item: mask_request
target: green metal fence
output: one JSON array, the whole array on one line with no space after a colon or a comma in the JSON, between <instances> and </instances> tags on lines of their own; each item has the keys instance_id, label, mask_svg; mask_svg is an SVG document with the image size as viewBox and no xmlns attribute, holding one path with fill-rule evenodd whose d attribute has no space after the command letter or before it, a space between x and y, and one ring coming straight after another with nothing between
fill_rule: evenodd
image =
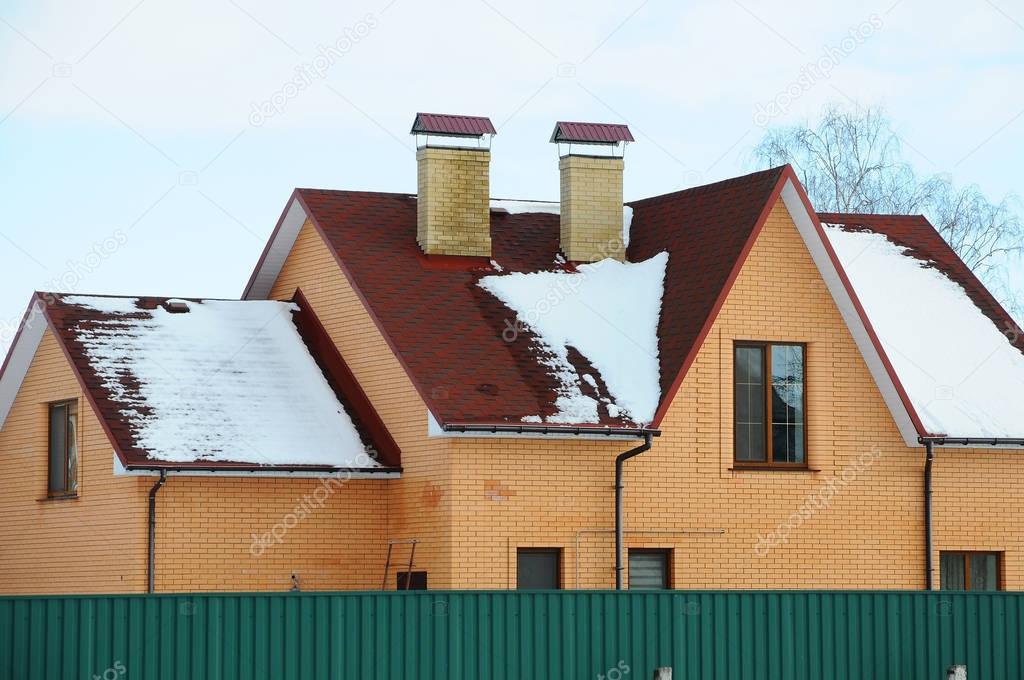
<instances>
[{"instance_id":1,"label":"green metal fence","mask_svg":"<svg viewBox=\"0 0 1024 680\"><path fill-rule=\"evenodd\" d=\"M417 592L368 592L0 597L0 678L100 678L104 680L345 678L460 679L649 679L655 666L673 666L675 679L811 680L944 680L947 666L966 663L970 680L1024 679L1024 593L976 593L773 591L621 593L601 591L528 592L484 591L425 591Z\"/></svg>"}]
</instances>

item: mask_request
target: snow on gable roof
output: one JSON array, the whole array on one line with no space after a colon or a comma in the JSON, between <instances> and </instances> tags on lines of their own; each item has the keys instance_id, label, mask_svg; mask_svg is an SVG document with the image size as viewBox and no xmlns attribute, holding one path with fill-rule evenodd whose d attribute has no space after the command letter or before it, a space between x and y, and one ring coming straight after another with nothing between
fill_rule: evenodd
<instances>
[{"instance_id":1,"label":"snow on gable roof","mask_svg":"<svg viewBox=\"0 0 1024 680\"><path fill-rule=\"evenodd\" d=\"M319 466L335 468L380 468L380 464L369 455L355 425L300 336L291 314L299 308L291 303L268 301L183 301L189 311L172 313L166 303L130 298L75 296L56 296L64 313L62 335L73 344L99 383L105 399L114 405L135 446L150 462L167 463L227 462L263 466Z\"/></svg>"},{"instance_id":2,"label":"snow on gable roof","mask_svg":"<svg viewBox=\"0 0 1024 680\"><path fill-rule=\"evenodd\" d=\"M539 272L486 276L478 284L516 312L519 322L528 326L537 334L539 357L561 384L556 403L557 412L546 419L550 423L600 423L599 406L603 406L611 418L625 416L635 423L646 425L652 421L661 396L657 333L660 317L668 252L663 252L641 263L624 263L609 259L579 266L576 272ZM575 347L600 374L610 394L603 396L593 375L579 372L569 360L569 347ZM585 394L581 381L587 384L596 397ZM525 422L535 422L538 416L526 416Z\"/></svg>"},{"instance_id":3,"label":"snow on gable roof","mask_svg":"<svg viewBox=\"0 0 1024 680\"><path fill-rule=\"evenodd\" d=\"M1015 396L1024 393L1024 355L981 308L961 284L951 279L946 270L913 255L907 247L895 244L886 234L825 223L825 232L927 434L967 437L1015 438L1024 435L1024 401Z\"/></svg>"},{"instance_id":4,"label":"snow on gable roof","mask_svg":"<svg viewBox=\"0 0 1024 680\"><path fill-rule=\"evenodd\" d=\"M406 194L300 189L296 191L259 262L243 297L256 300L266 296L302 221L308 215L310 227L330 250L344 279L361 298L383 340L388 343L438 424L515 424L532 415L546 418L558 412L555 402L562 396L563 384L538 359L534 332L525 327L515 343L502 338L511 316L508 307L476 283L500 270L479 261L435 261L423 255L416 242L416 197ZM624 207L624 231L628 229L628 261L644 262L666 251L669 255L664 274L664 291L657 331L661 401L651 425L657 427L690 364L749 244L787 178L796 179L791 169L782 167L634 202ZM492 259L505 272L534 273L568 268L559 251L558 203L492 201L491 217ZM590 373L604 393L599 371L573 346L567 356L580 375ZM637 424L625 417L615 418L601 408L597 425L630 429Z\"/></svg>"}]
</instances>

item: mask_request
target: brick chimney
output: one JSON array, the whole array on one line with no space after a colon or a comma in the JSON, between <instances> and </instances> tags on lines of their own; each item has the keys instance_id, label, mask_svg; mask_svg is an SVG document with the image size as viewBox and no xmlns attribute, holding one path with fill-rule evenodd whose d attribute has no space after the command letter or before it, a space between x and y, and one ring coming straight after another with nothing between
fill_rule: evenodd
<instances>
[{"instance_id":1,"label":"brick chimney","mask_svg":"<svg viewBox=\"0 0 1024 680\"><path fill-rule=\"evenodd\" d=\"M558 122L549 141L559 144L560 196L560 242L562 252L569 261L592 262L610 257L621 261L625 259L625 249L623 243L623 155L625 144L635 140L626 125L567 122ZM590 149L594 153L580 153L579 146Z\"/></svg>"},{"instance_id":2,"label":"brick chimney","mask_svg":"<svg viewBox=\"0 0 1024 680\"><path fill-rule=\"evenodd\" d=\"M418 194L417 205L417 241L425 254L491 257L489 190L490 139L496 132L489 118L436 114L418 113L411 131L417 138Z\"/></svg>"}]
</instances>

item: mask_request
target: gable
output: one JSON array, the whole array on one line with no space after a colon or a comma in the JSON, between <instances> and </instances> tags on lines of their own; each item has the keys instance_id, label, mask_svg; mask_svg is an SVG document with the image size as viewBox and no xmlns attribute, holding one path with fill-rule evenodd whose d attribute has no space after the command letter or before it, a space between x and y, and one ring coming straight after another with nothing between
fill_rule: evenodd
<instances>
[{"instance_id":1,"label":"gable","mask_svg":"<svg viewBox=\"0 0 1024 680\"><path fill-rule=\"evenodd\" d=\"M736 341L758 341L784 343L805 343L808 452L812 465L820 465L833 452L843 448L839 442L856 440L858 429L868 430L888 441L901 436L875 380L813 256L783 197L773 203L684 380L678 397L668 409L664 425L700 431L717 442L727 466L732 461L734 390L734 348Z\"/></svg>"},{"instance_id":2,"label":"gable","mask_svg":"<svg viewBox=\"0 0 1024 680\"><path fill-rule=\"evenodd\" d=\"M516 313L478 285L483 278L503 273L574 272L560 255L558 204L495 201L491 211L492 261L423 256L416 242L416 197L403 194L310 190L298 190L253 276L254 283L278 277L277 253L295 243L286 226L297 202L330 249L344 275L440 425L503 425L555 420L563 390L561 377L538 347L543 346L529 324L520 324ZM714 312L715 304L771 195L777 193L784 167L630 204L632 219L629 261L647 262L665 250L669 253L658 331L658 383L663 405L684 361ZM601 374L580 351L569 351L564 358L577 376L591 375L598 395L608 392ZM578 424L634 430L648 425L600 408L596 422ZM246 297L259 297L259 284L250 285Z\"/></svg>"}]
</instances>

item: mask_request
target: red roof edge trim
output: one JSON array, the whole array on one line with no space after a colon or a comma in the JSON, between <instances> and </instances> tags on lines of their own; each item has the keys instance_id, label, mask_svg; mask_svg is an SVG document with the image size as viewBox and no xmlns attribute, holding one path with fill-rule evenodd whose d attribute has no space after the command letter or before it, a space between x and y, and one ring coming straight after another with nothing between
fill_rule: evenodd
<instances>
[{"instance_id":1,"label":"red roof edge trim","mask_svg":"<svg viewBox=\"0 0 1024 680\"><path fill-rule=\"evenodd\" d=\"M34 300L38 299L44 305L44 314L48 328L57 341L67 362L74 374L81 390L89 404L96 419L100 424L122 466L128 468L128 460L117 441L94 397L72 356L61 333L59 332L49 314L50 303L40 297L41 293L35 293Z\"/></svg>"},{"instance_id":2,"label":"red roof edge trim","mask_svg":"<svg viewBox=\"0 0 1024 680\"><path fill-rule=\"evenodd\" d=\"M244 300L247 299L268 256L277 238L288 213L294 200L298 197L299 189L294 189L284 207L272 233L264 248L256 265L252 272L240 299Z\"/></svg>"},{"instance_id":3,"label":"red roof edge trim","mask_svg":"<svg viewBox=\"0 0 1024 680\"><path fill-rule=\"evenodd\" d=\"M321 367L341 403L353 409L357 427L362 424L378 454L380 463L391 468L401 468L401 451L382 420L317 316L310 303L301 290L297 289L292 300L300 309L294 316L296 328L314 358Z\"/></svg>"},{"instance_id":4,"label":"red roof edge trim","mask_svg":"<svg viewBox=\"0 0 1024 680\"><path fill-rule=\"evenodd\" d=\"M862 323L869 338L917 432L921 437L944 436L939 434L928 432L922 422L891 362L848 277L825 232L818 214L814 211L804 189L794 175L794 184L829 258L833 264L844 287Z\"/></svg>"},{"instance_id":5,"label":"red roof edge trim","mask_svg":"<svg viewBox=\"0 0 1024 680\"><path fill-rule=\"evenodd\" d=\"M399 350L370 304L368 299L358 286L353 276L336 249L332 247L331 242L316 216L305 201L301 191L297 191L295 196L306 213L308 218L316 230L322 242L331 254L345 278L390 349L391 353L396 359L436 422L443 427L444 423L443 419L439 417L439 411L433 403L423 385L418 381Z\"/></svg>"},{"instance_id":6,"label":"red roof edge trim","mask_svg":"<svg viewBox=\"0 0 1024 680\"><path fill-rule=\"evenodd\" d=\"M679 371L666 394L662 396L662 400L650 425L653 429L659 427L705 341L747 259L773 208L780 196L786 180L789 175L795 176L787 163L786 169L781 173L744 246L697 337L689 350Z\"/></svg>"}]
</instances>

